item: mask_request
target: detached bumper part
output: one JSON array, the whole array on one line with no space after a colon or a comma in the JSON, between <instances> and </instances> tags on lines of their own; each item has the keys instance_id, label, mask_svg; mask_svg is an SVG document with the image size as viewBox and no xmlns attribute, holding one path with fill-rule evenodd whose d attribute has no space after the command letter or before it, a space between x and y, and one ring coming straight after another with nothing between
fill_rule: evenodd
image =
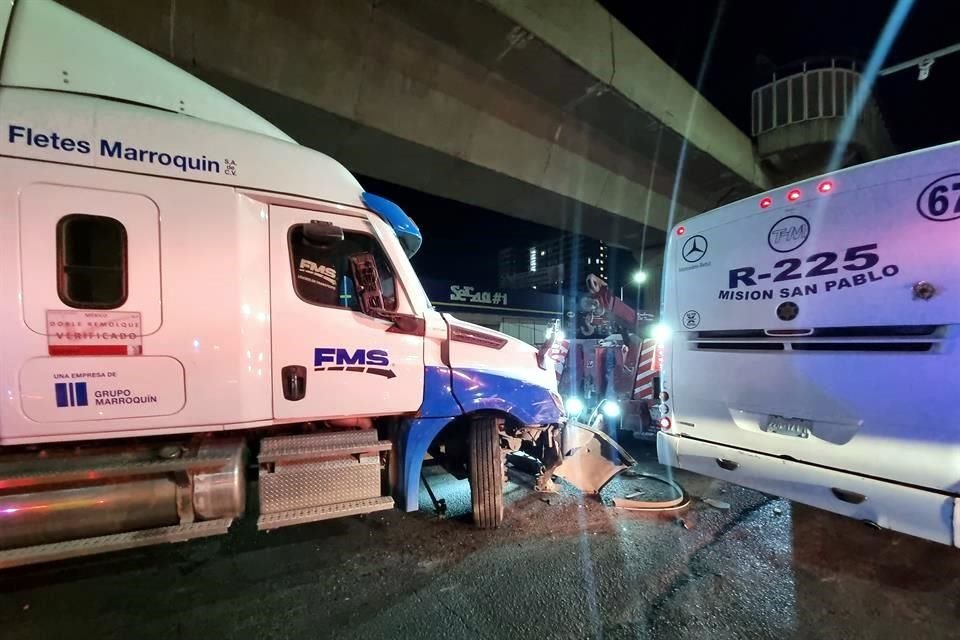
<instances>
[{"instance_id":1,"label":"detached bumper part","mask_svg":"<svg viewBox=\"0 0 960 640\"><path fill-rule=\"evenodd\" d=\"M615 476L637 462L628 453L606 434L581 423L570 421L564 428L562 440L563 454L563 463L552 472L587 494L597 494ZM603 455L603 447L610 447L617 450L622 460L627 461L626 465L612 462Z\"/></svg>"}]
</instances>

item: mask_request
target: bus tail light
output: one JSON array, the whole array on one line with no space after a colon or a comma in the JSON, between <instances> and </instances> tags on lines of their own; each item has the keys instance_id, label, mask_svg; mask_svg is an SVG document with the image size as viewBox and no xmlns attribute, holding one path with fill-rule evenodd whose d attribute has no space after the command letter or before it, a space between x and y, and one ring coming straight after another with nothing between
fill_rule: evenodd
<instances>
[{"instance_id":1,"label":"bus tail light","mask_svg":"<svg viewBox=\"0 0 960 640\"><path fill-rule=\"evenodd\" d=\"M659 423L660 429L665 431L670 429L672 425L672 420L667 416L665 416L660 419Z\"/></svg>"}]
</instances>

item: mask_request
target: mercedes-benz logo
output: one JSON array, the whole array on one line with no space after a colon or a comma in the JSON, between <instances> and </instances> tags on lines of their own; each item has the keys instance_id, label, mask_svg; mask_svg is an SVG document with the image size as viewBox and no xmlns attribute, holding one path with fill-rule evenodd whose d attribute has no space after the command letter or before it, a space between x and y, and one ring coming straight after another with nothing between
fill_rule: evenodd
<instances>
[{"instance_id":1,"label":"mercedes-benz logo","mask_svg":"<svg viewBox=\"0 0 960 640\"><path fill-rule=\"evenodd\" d=\"M696 263L703 259L707 251L708 243L705 237L701 235L694 235L687 239L682 248L681 254L684 260L690 263Z\"/></svg>"}]
</instances>

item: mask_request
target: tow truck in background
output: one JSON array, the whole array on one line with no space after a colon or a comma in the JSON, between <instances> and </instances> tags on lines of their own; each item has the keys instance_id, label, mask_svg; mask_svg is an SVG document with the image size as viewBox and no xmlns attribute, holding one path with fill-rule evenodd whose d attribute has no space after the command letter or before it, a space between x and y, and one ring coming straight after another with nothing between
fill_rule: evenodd
<instances>
[{"instance_id":1,"label":"tow truck in background","mask_svg":"<svg viewBox=\"0 0 960 640\"><path fill-rule=\"evenodd\" d=\"M659 393L662 350L657 339L658 326L652 314L635 310L613 294L606 281L591 273L586 279L586 292L580 299L574 336L571 340L563 333L549 354L556 364L560 389L570 418L582 418L586 424L601 424L609 435L625 432L642 439L655 438L660 417Z\"/></svg>"}]
</instances>

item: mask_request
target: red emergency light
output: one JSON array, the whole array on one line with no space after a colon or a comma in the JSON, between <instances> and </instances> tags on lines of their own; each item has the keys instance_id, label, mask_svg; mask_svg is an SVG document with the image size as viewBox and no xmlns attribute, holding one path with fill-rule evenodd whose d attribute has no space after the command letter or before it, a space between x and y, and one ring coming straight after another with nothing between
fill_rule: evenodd
<instances>
[{"instance_id":1,"label":"red emergency light","mask_svg":"<svg viewBox=\"0 0 960 640\"><path fill-rule=\"evenodd\" d=\"M789 191L786 197L789 202L794 202L800 199L801 193L799 189L794 189Z\"/></svg>"},{"instance_id":2,"label":"red emergency light","mask_svg":"<svg viewBox=\"0 0 960 640\"><path fill-rule=\"evenodd\" d=\"M834 185L831 181L827 180L820 183L817 188L820 193L824 194L828 193L833 190Z\"/></svg>"},{"instance_id":3,"label":"red emergency light","mask_svg":"<svg viewBox=\"0 0 960 640\"><path fill-rule=\"evenodd\" d=\"M769 197L765 197L761 199L759 204L761 209L766 209L773 205L773 199Z\"/></svg>"},{"instance_id":4,"label":"red emergency light","mask_svg":"<svg viewBox=\"0 0 960 640\"><path fill-rule=\"evenodd\" d=\"M686 231L685 227L681 226L676 229L676 233L679 237L684 235Z\"/></svg>"}]
</instances>

